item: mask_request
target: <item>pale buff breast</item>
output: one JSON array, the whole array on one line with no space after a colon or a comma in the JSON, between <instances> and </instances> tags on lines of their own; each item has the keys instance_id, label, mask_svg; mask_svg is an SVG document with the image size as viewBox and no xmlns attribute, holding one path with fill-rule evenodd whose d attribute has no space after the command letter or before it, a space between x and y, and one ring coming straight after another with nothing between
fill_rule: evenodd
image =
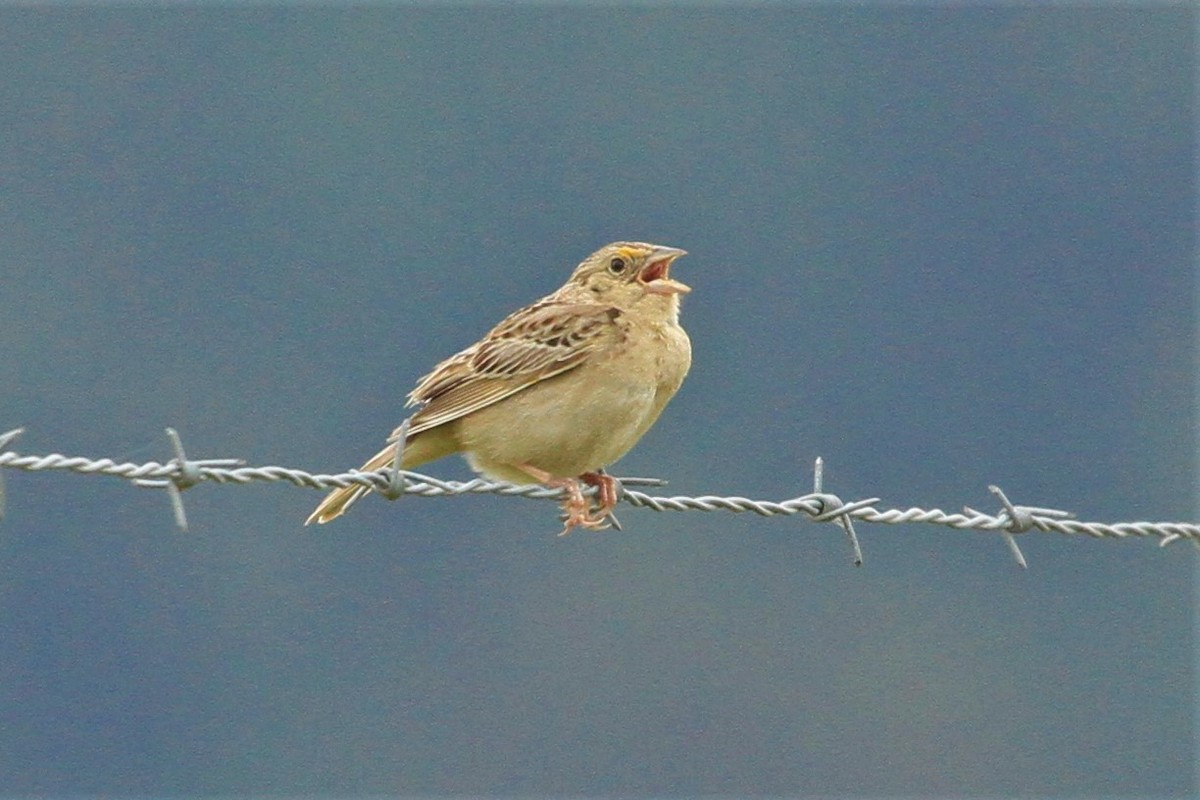
<instances>
[{"instance_id":1,"label":"pale buff breast","mask_svg":"<svg viewBox=\"0 0 1200 800\"><path fill-rule=\"evenodd\" d=\"M625 454L654 423L671 397L678 390L690 366L690 341L678 324L660 324L635 330L621 349L610 356L545 381L459 420L458 438L472 467L490 477L520 483L531 479L511 465L528 464L557 477L572 477L607 466Z\"/></svg>"}]
</instances>

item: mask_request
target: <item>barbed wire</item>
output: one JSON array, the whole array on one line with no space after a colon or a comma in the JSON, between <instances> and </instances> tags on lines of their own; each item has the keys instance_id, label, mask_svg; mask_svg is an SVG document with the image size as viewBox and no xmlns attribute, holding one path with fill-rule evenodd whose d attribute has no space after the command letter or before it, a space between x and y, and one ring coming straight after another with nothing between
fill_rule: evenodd
<instances>
[{"instance_id":1,"label":"barbed wire","mask_svg":"<svg viewBox=\"0 0 1200 800\"><path fill-rule=\"evenodd\" d=\"M998 486L988 486L1002 507L997 514L988 514L966 506L961 513L949 513L937 508L877 509L878 497L845 502L823 489L823 461L819 457L814 464L814 492L782 501L755 500L738 496L652 496L629 487L664 485L660 478L619 477L620 499L634 507L662 511L750 512L763 516L804 516L815 523L836 523L842 527L852 547L854 565L863 564L862 552L852 521L886 524L927 524L997 533L1006 543L1020 568L1028 566L1014 535L1037 532L1115 539L1157 537L1160 547L1185 539L1200 547L1200 525L1181 522L1133 522L1109 523L1080 521L1067 511L1013 504ZM0 434L0 520L6 511L3 468L30 471L58 470L87 475L106 475L129 480L137 486L167 490L179 530L189 530L180 492L200 483L245 484L256 482L281 482L320 490L363 485L392 500L402 496L445 497L484 493L548 500L562 500L564 490L537 485L519 485L479 478L464 482L445 481L420 473L388 467L376 471L321 474L277 466L248 467L241 459L188 459L175 429L165 429L176 457L166 462L126 463L53 453L46 455L22 455L6 448L25 431L19 428ZM618 530L621 526L613 516L609 519ZM590 486L583 494L594 494L596 489Z\"/></svg>"}]
</instances>

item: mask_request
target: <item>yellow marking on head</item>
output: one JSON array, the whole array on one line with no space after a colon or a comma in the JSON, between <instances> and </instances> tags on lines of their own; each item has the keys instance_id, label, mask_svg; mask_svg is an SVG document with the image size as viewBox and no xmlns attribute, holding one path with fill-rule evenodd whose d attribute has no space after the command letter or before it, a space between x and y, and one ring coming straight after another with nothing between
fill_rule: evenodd
<instances>
[{"instance_id":1,"label":"yellow marking on head","mask_svg":"<svg viewBox=\"0 0 1200 800\"><path fill-rule=\"evenodd\" d=\"M617 254L629 261L636 261L648 255L652 250L642 247L627 246L617 247Z\"/></svg>"}]
</instances>

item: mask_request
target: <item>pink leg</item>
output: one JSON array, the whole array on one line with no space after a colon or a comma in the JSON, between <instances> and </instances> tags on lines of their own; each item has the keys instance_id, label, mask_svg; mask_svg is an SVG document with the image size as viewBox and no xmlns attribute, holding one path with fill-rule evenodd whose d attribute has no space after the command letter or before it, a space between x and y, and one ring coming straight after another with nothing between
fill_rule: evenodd
<instances>
[{"instance_id":1,"label":"pink leg","mask_svg":"<svg viewBox=\"0 0 1200 800\"><path fill-rule=\"evenodd\" d=\"M569 493L562 506L566 516L565 526L560 536L567 535L575 526L595 530L606 527L605 519L608 513L604 508L605 481L591 482L587 477L596 475L592 473L581 477L591 485L600 486L602 512L597 516L590 515L589 501L582 495L582 486L580 480L575 478L557 478L544 471L529 465L519 465L520 469L550 488L564 488ZM606 479L609 486L608 490L612 497L612 505L615 505L615 481L605 476L595 476L601 479Z\"/></svg>"}]
</instances>

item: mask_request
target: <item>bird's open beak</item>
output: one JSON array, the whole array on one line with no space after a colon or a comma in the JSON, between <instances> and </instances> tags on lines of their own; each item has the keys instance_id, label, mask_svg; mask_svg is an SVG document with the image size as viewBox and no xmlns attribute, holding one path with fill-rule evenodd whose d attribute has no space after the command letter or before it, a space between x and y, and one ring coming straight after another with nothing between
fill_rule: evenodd
<instances>
[{"instance_id":1,"label":"bird's open beak","mask_svg":"<svg viewBox=\"0 0 1200 800\"><path fill-rule=\"evenodd\" d=\"M669 277L669 268L674 260L686 254L683 249L668 247L656 247L648 258L638 277L647 293L661 295L684 294L691 291L690 287Z\"/></svg>"}]
</instances>

